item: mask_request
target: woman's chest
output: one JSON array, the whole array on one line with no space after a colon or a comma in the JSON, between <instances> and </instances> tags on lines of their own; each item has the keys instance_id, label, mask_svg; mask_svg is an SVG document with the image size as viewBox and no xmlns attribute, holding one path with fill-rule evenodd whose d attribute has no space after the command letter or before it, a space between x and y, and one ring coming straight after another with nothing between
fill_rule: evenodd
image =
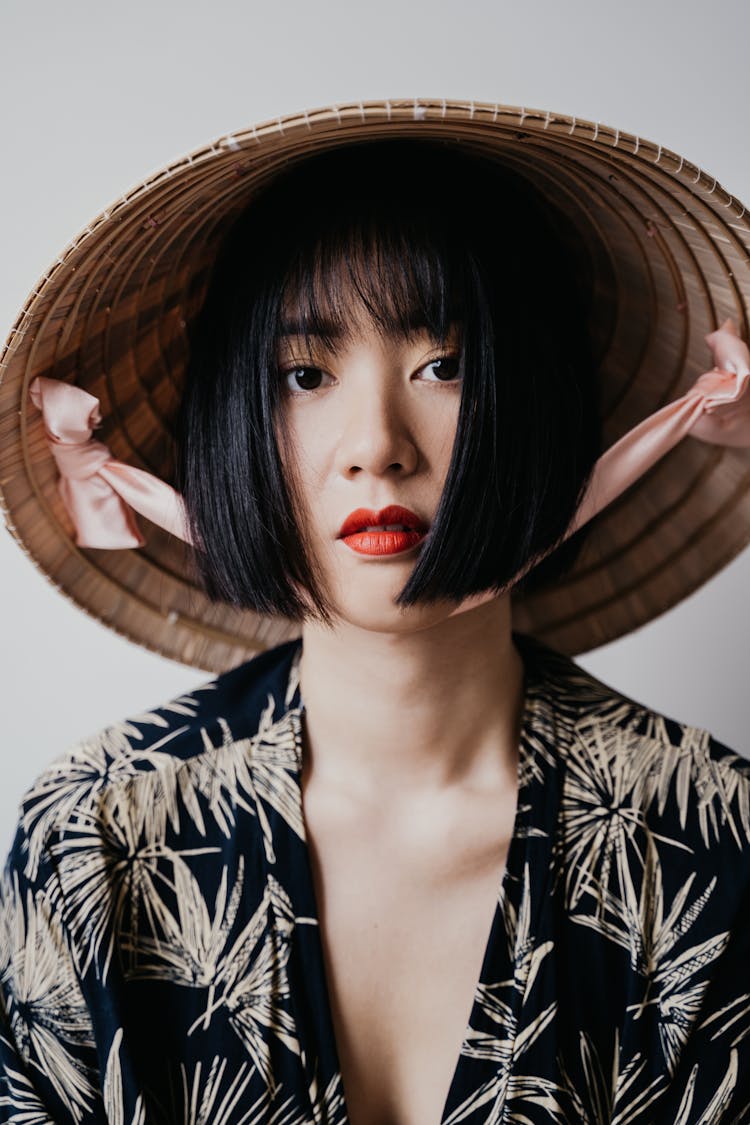
<instances>
[{"instance_id":1,"label":"woman's chest","mask_svg":"<svg viewBox=\"0 0 750 1125\"><path fill-rule=\"evenodd\" d=\"M328 994L350 1125L435 1125L439 1123L464 1042L496 912L513 824L508 822L479 852L475 846L463 853L447 839L444 853L407 854L394 840L357 838L344 847L336 836L311 827L313 869Z\"/></svg>"},{"instance_id":2,"label":"woman's chest","mask_svg":"<svg viewBox=\"0 0 750 1125\"><path fill-rule=\"evenodd\" d=\"M340 1125L438 1125L442 1117L479 1123L488 1120L489 1108L548 1095L561 1105L587 1082L589 1058L608 1075L620 1051L649 1064L642 1081L662 1092L665 1082L660 1033L664 1027L658 987L630 970L628 951L607 941L580 905L572 918L561 907L566 881L553 879L544 850L551 840L542 830L515 838L505 889L509 896L501 913L497 900L508 859L509 825L504 835L479 826L486 848L458 848L455 825L444 833L445 847L413 847L390 836L332 832L307 804L312 882L301 850L287 850L283 833L274 833L275 854L264 881L250 878L247 855L231 874L215 841L162 863L156 898L144 880L139 893L149 905L131 933L132 909L121 916L128 933L113 961L105 1002L99 983L92 1007L122 1036L114 1056L126 1089L165 1109L162 1119L172 1125L182 1120L173 1097L186 1085L213 1099L212 1066L224 1067L222 1081L242 1085L241 1105L264 1104L269 1113L289 1099L300 1119ZM160 888L171 871L180 893L173 903Z\"/></svg>"}]
</instances>

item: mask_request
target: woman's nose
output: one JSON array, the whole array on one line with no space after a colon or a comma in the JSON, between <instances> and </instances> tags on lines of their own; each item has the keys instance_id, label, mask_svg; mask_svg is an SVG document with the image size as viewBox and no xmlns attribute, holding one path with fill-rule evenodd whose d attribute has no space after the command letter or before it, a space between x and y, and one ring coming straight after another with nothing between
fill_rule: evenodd
<instances>
[{"instance_id":1,"label":"woman's nose","mask_svg":"<svg viewBox=\"0 0 750 1125\"><path fill-rule=\"evenodd\" d=\"M363 470L379 476L394 468L404 473L413 472L418 460L418 452L409 420L395 393L386 387L371 387L365 390L360 387L350 396L344 407L345 413L341 426L337 454L338 468L342 475L352 475Z\"/></svg>"}]
</instances>

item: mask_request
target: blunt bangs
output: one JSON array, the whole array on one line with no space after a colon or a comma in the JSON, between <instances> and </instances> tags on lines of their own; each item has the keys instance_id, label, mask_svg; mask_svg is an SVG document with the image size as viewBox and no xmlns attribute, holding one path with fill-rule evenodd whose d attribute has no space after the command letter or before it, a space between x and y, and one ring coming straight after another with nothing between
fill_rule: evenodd
<instances>
[{"instance_id":1,"label":"blunt bangs","mask_svg":"<svg viewBox=\"0 0 750 1125\"><path fill-rule=\"evenodd\" d=\"M311 351L321 343L335 355L367 320L381 335L409 339L425 329L438 344L459 324L463 378L457 429L448 473L435 517L396 604L452 600L489 589L500 591L531 561L560 540L581 498L601 448L598 382L586 323L590 281L574 232L533 187L508 169L447 141L402 138L347 144L295 162L262 189L225 235L212 269L203 305L189 328L189 357L176 432L176 486L183 494L195 547L192 555L200 583L210 599L300 622L311 616L332 625L332 611L310 548L296 481L284 473L278 440L284 440L281 382L277 370L278 346L284 335L294 335ZM589 530L588 524L527 573L516 588L528 590L554 583L572 567Z\"/></svg>"}]
</instances>

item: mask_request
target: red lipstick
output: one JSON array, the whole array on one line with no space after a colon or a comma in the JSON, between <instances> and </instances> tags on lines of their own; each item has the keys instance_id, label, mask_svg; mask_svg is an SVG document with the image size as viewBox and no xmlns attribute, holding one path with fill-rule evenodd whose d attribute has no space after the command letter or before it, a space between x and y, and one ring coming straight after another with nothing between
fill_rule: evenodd
<instances>
[{"instance_id":1,"label":"red lipstick","mask_svg":"<svg viewBox=\"0 0 750 1125\"><path fill-rule=\"evenodd\" d=\"M408 509L397 505L391 505L379 511L361 508L354 511L344 520L338 536L351 548L358 553L370 555L389 555L402 552L413 547L423 539L428 529L427 525L414 513ZM400 524L399 530L393 527Z\"/></svg>"}]
</instances>

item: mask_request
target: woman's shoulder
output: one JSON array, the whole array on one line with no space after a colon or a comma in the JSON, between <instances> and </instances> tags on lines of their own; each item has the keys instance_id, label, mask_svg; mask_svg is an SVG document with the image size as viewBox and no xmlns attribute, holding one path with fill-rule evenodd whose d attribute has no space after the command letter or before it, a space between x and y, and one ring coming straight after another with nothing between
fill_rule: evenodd
<instances>
[{"instance_id":1,"label":"woman's shoulder","mask_svg":"<svg viewBox=\"0 0 750 1125\"><path fill-rule=\"evenodd\" d=\"M724 760L744 776L750 778L750 758L721 741L710 729L695 725L635 698L619 687L602 679L579 663L577 659L550 647L532 636L516 633L527 669L533 671L532 682L537 691L545 696L560 721L579 739L605 738L609 753L618 756L636 753L647 743L659 744L664 750L676 749L688 754L708 755L718 760Z\"/></svg>"},{"instance_id":2,"label":"woman's shoulder","mask_svg":"<svg viewBox=\"0 0 750 1125\"><path fill-rule=\"evenodd\" d=\"M538 677L553 717L558 765L563 766L565 788L585 802L599 801L602 812L619 807L637 823L655 828L668 821L683 843L687 838L700 848L717 848L747 855L750 841L750 760L706 727L698 726L641 701L595 675L570 657L532 640L529 651L542 675Z\"/></svg>"},{"instance_id":3,"label":"woman's shoulder","mask_svg":"<svg viewBox=\"0 0 750 1125\"><path fill-rule=\"evenodd\" d=\"M113 722L62 751L47 764L22 795L14 851L17 862L22 850L27 874L33 874L51 838L79 835L82 824L100 834L114 810L121 821L138 805L141 819L158 816L159 805L166 824L175 794L186 792L188 776L199 791L203 784L221 784L216 769L216 757L238 746L245 755L252 753L254 743L270 724L288 713L298 697L300 642L289 641L263 652L240 665L154 707Z\"/></svg>"}]
</instances>

